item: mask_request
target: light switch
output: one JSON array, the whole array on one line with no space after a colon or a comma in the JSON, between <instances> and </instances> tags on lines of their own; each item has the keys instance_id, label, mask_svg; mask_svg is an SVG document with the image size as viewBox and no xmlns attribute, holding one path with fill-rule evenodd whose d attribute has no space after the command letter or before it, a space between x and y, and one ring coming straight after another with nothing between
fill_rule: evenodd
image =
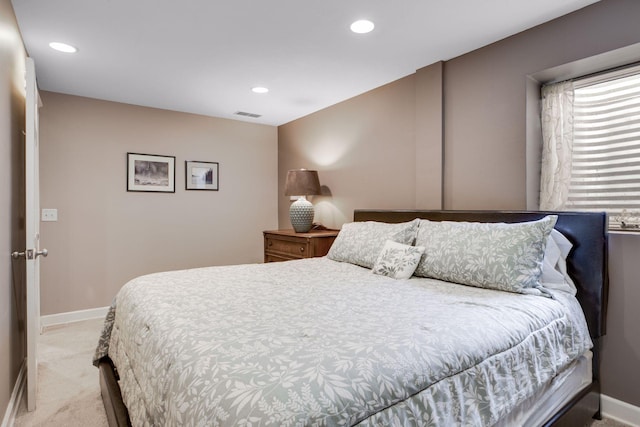
<instances>
[{"instance_id":1,"label":"light switch","mask_svg":"<svg viewBox=\"0 0 640 427\"><path fill-rule=\"evenodd\" d=\"M58 219L58 213L57 209L42 209L42 214L41 219L43 222L48 221L57 221Z\"/></svg>"}]
</instances>

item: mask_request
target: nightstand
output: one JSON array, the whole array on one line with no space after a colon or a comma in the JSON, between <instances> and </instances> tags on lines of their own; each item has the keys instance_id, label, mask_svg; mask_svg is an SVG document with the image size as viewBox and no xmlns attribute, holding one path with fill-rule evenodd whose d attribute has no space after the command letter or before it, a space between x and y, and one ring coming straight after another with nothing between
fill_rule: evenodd
<instances>
[{"instance_id":1,"label":"nightstand","mask_svg":"<svg viewBox=\"0 0 640 427\"><path fill-rule=\"evenodd\" d=\"M327 254L338 233L338 230L332 230L312 231L305 233L297 233L293 230L274 230L272 231L264 231L264 262L273 262L324 256Z\"/></svg>"}]
</instances>

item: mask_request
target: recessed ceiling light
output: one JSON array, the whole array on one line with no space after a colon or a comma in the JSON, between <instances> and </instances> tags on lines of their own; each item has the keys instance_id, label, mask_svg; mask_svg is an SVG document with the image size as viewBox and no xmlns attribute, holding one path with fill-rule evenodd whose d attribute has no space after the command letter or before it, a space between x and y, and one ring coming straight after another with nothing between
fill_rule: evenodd
<instances>
[{"instance_id":1,"label":"recessed ceiling light","mask_svg":"<svg viewBox=\"0 0 640 427\"><path fill-rule=\"evenodd\" d=\"M52 42L48 45L53 49L61 52L68 53L73 53L77 52L77 48L68 44L59 42Z\"/></svg>"},{"instance_id":2,"label":"recessed ceiling light","mask_svg":"<svg viewBox=\"0 0 640 427\"><path fill-rule=\"evenodd\" d=\"M257 87L253 87L251 90L255 93L263 94L269 92L269 89L265 87L261 87L259 86Z\"/></svg>"},{"instance_id":3,"label":"recessed ceiling light","mask_svg":"<svg viewBox=\"0 0 640 427\"><path fill-rule=\"evenodd\" d=\"M353 22L350 27L351 31L355 32L353 33L363 34L371 32L374 28L375 27L374 23L368 20L360 20Z\"/></svg>"}]
</instances>

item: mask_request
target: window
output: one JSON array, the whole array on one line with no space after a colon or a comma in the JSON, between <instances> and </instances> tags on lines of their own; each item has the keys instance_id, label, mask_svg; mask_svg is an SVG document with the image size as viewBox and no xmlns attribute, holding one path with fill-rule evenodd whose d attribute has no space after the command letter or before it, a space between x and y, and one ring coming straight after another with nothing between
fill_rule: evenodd
<instances>
[{"instance_id":1,"label":"window","mask_svg":"<svg viewBox=\"0 0 640 427\"><path fill-rule=\"evenodd\" d=\"M610 228L640 231L640 66L581 79L577 79L569 86L573 96L572 108L562 108L559 114L572 114L572 119L563 123L570 123L571 129L563 136L569 138L570 159L562 165L570 169L570 176L560 209L587 211L608 211L610 220Z\"/></svg>"}]
</instances>

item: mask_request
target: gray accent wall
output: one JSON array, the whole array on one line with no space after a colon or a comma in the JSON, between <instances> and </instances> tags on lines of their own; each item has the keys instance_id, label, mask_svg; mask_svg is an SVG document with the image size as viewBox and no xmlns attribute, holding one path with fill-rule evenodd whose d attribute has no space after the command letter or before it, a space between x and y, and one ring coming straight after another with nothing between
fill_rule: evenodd
<instances>
[{"instance_id":1,"label":"gray accent wall","mask_svg":"<svg viewBox=\"0 0 640 427\"><path fill-rule=\"evenodd\" d=\"M602 369L601 377L603 393L636 406L640 407L640 323L640 262L640 235L617 233L610 235L609 243L609 266L610 286L607 322L607 333L603 340Z\"/></svg>"},{"instance_id":2,"label":"gray accent wall","mask_svg":"<svg viewBox=\"0 0 640 427\"><path fill-rule=\"evenodd\" d=\"M593 5L477 50L445 62L444 89L444 148L444 207L448 209L518 209L526 206L526 137L527 79L529 75L640 42L640 2L633 0L604 0Z\"/></svg>"},{"instance_id":3,"label":"gray accent wall","mask_svg":"<svg viewBox=\"0 0 640 427\"><path fill-rule=\"evenodd\" d=\"M535 151L535 145L527 144L527 139L539 137L536 121L526 115L538 105L526 95L534 93L539 82L532 79L545 71L640 43L640 3L636 0L603 0L595 4L467 54L426 67L409 76L321 111L279 127L279 225L289 227L288 214L289 201L283 195L283 180L288 169L300 167L318 168L321 182L329 188L316 202L316 221L335 228L352 219L354 208L527 209L536 199L535 194L527 194L527 189L536 186L527 181L527 151ZM640 295L640 235L611 234L610 239L610 294L607 336L604 340L602 375L603 392L611 397L640 407L640 338L638 334ZM640 50L635 59L640 60Z\"/></svg>"},{"instance_id":4,"label":"gray accent wall","mask_svg":"<svg viewBox=\"0 0 640 427\"><path fill-rule=\"evenodd\" d=\"M25 328L26 307L25 302L25 260L12 261L9 254L14 250L24 250L25 241L24 218L24 148L22 131L25 127L25 94L24 90L25 52L21 37L16 22L12 6L9 0L0 0L0 422L4 416L26 354L25 341L26 337Z\"/></svg>"}]
</instances>

